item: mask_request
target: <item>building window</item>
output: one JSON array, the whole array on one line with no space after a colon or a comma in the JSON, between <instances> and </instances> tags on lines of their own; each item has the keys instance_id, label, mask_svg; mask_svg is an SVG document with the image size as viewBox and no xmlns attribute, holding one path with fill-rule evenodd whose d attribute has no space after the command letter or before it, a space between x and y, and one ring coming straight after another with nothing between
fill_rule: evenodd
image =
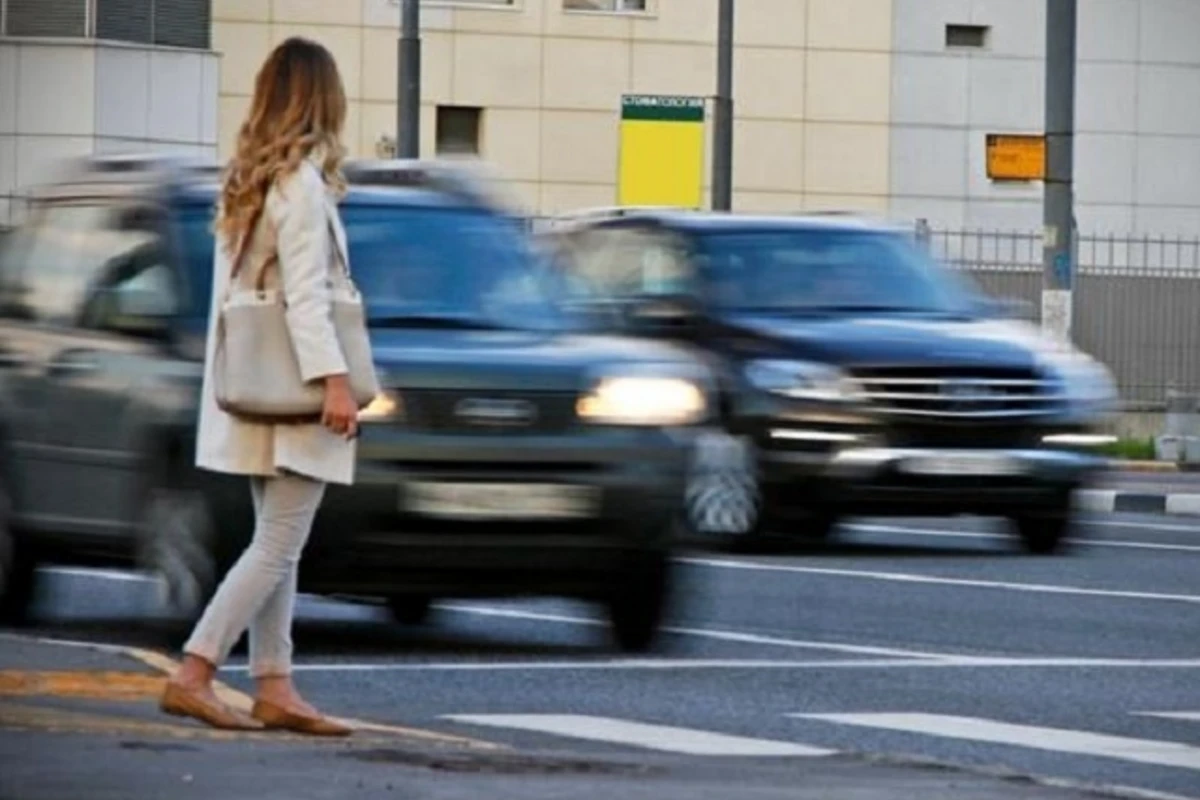
<instances>
[{"instance_id":1,"label":"building window","mask_svg":"<svg viewBox=\"0 0 1200 800\"><path fill-rule=\"evenodd\" d=\"M990 29L988 26L974 25L948 24L946 28L946 48L964 48L981 49L987 46Z\"/></svg>"},{"instance_id":2,"label":"building window","mask_svg":"<svg viewBox=\"0 0 1200 800\"><path fill-rule=\"evenodd\" d=\"M515 5L516 0L421 0L421 4L440 5L486 6L493 6L510 7ZM391 4L399 6L403 4L404 0L390 0Z\"/></svg>"},{"instance_id":3,"label":"building window","mask_svg":"<svg viewBox=\"0 0 1200 800\"><path fill-rule=\"evenodd\" d=\"M480 141L482 109L477 107L457 106L438 106L436 116L436 154L441 155L478 155L480 151Z\"/></svg>"},{"instance_id":4,"label":"building window","mask_svg":"<svg viewBox=\"0 0 1200 800\"><path fill-rule=\"evenodd\" d=\"M210 46L211 0L0 0L3 35L25 37L96 38L106 40L207 50Z\"/></svg>"},{"instance_id":5,"label":"building window","mask_svg":"<svg viewBox=\"0 0 1200 800\"><path fill-rule=\"evenodd\" d=\"M616 13L647 12L647 0L563 0L563 9L569 11L583 11Z\"/></svg>"},{"instance_id":6,"label":"building window","mask_svg":"<svg viewBox=\"0 0 1200 800\"><path fill-rule=\"evenodd\" d=\"M4 4L4 35L18 37L84 37L88 36L88 3L84 0L7 0Z\"/></svg>"}]
</instances>

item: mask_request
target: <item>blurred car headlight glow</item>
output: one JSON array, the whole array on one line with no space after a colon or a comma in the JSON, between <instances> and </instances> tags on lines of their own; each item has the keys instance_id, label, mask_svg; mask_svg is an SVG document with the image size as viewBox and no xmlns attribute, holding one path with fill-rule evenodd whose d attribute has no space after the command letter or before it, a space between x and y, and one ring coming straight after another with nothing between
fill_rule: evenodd
<instances>
[{"instance_id":1,"label":"blurred car headlight glow","mask_svg":"<svg viewBox=\"0 0 1200 800\"><path fill-rule=\"evenodd\" d=\"M788 360L759 360L748 363L745 369L745 376L754 387L770 393L803 400L841 403L861 401L864 396L862 386L849 375L835 367L811 362Z\"/></svg>"},{"instance_id":2,"label":"blurred car headlight glow","mask_svg":"<svg viewBox=\"0 0 1200 800\"><path fill-rule=\"evenodd\" d=\"M576 407L578 416L585 421L598 424L644 426L677 426L695 424L707 415L708 403L704 390L696 383L685 378L669 377L629 376L602 378L591 391L579 398Z\"/></svg>"},{"instance_id":3,"label":"blurred car headlight glow","mask_svg":"<svg viewBox=\"0 0 1200 800\"><path fill-rule=\"evenodd\" d=\"M358 416L359 421L366 423L396 421L403 418L403 405L398 393L385 391L377 395L366 407L359 411Z\"/></svg>"},{"instance_id":4,"label":"blurred car headlight glow","mask_svg":"<svg viewBox=\"0 0 1200 800\"><path fill-rule=\"evenodd\" d=\"M1077 414L1104 416L1115 412L1119 404L1119 394L1110 371L1098 361L1079 353L1061 355L1048 361L1046 365L1047 374L1057 392L1067 403L1071 412Z\"/></svg>"}]
</instances>

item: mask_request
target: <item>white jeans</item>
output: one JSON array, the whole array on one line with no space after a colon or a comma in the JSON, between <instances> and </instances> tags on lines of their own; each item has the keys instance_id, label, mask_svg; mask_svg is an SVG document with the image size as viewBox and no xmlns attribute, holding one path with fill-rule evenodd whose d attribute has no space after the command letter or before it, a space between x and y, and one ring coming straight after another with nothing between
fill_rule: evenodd
<instances>
[{"instance_id":1,"label":"white jeans","mask_svg":"<svg viewBox=\"0 0 1200 800\"><path fill-rule=\"evenodd\" d=\"M256 677L289 675L291 671L293 647L291 633L300 558L325 491L325 483L289 473L276 477L251 479L251 489L256 517L256 525L251 543L224 579L183 650L217 665L221 665L244 632L249 629L251 674Z\"/></svg>"}]
</instances>

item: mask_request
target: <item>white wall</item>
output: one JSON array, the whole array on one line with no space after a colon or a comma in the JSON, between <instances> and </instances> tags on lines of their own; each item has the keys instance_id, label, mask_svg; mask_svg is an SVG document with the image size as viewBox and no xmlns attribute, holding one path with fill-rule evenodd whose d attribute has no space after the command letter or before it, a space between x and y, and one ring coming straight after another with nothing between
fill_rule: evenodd
<instances>
[{"instance_id":1,"label":"white wall","mask_svg":"<svg viewBox=\"0 0 1200 800\"><path fill-rule=\"evenodd\" d=\"M1044 111L1045 0L895 0L892 86L891 213L902 218L928 218L935 227L1040 230L1042 185L993 183L986 178L984 144L986 133L1041 133ZM1200 0L1079 0L1077 99L1076 194L1080 229L1083 233L1200 236ZM984 51L947 51L944 39L946 23L990 25L990 45Z\"/></svg>"},{"instance_id":2,"label":"white wall","mask_svg":"<svg viewBox=\"0 0 1200 800\"><path fill-rule=\"evenodd\" d=\"M157 151L216 157L218 57L212 53L84 41L21 39L0 39L0 224L18 221L23 190L52 176L55 165L63 159L96 153Z\"/></svg>"}]
</instances>

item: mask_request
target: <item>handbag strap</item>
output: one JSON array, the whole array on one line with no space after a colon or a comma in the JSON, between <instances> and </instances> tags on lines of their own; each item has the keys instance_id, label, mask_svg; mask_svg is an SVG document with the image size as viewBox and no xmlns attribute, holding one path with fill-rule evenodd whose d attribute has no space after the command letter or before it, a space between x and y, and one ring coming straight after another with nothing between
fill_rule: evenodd
<instances>
[{"instance_id":1,"label":"handbag strap","mask_svg":"<svg viewBox=\"0 0 1200 800\"><path fill-rule=\"evenodd\" d=\"M237 250L231 269L231 285L237 278L243 266L252 239L262 218L266 204L265 197L263 205L254 212ZM334 219L327 206L325 212L327 227L336 259L343 275L353 287L353 281L348 264L339 238ZM255 280L255 291L264 292L267 269L278 260L277 253L273 253L262 265Z\"/></svg>"},{"instance_id":2,"label":"handbag strap","mask_svg":"<svg viewBox=\"0 0 1200 800\"><path fill-rule=\"evenodd\" d=\"M249 223L239 245L231 270L231 285L237 278L243 266L251 241L255 235L265 209L266 201L265 196L263 203L252 215ZM255 283L256 291L262 291L265 286L265 280L266 268L275 257L267 259L259 271Z\"/></svg>"}]
</instances>

